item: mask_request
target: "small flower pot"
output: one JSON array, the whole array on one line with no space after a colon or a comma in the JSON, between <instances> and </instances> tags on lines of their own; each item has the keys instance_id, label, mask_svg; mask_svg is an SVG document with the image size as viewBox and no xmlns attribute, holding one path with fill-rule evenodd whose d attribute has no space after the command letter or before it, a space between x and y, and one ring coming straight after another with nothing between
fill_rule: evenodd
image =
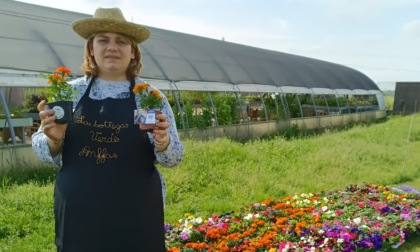
<instances>
[{"instance_id":1,"label":"small flower pot","mask_svg":"<svg viewBox=\"0 0 420 252\"><path fill-rule=\"evenodd\" d=\"M55 114L57 118L55 121L57 124L63 124L71 122L73 119L73 101L59 101L57 102L51 102L47 104L48 108L54 110Z\"/></svg>"},{"instance_id":2,"label":"small flower pot","mask_svg":"<svg viewBox=\"0 0 420 252\"><path fill-rule=\"evenodd\" d=\"M161 114L162 114L162 112L158 110L154 109L150 109L144 108L146 109L138 109L134 111L134 124L139 124L140 126L140 130L150 132L152 132L155 127L155 124L159 121L157 120L156 119L156 115Z\"/></svg>"}]
</instances>

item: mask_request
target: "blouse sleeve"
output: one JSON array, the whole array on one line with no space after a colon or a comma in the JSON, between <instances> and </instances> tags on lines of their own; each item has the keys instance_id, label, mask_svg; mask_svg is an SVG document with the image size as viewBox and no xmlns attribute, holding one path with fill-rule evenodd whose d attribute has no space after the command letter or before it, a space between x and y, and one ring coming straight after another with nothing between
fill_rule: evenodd
<instances>
[{"instance_id":1,"label":"blouse sleeve","mask_svg":"<svg viewBox=\"0 0 420 252\"><path fill-rule=\"evenodd\" d=\"M170 125L168 131L170 139L170 142L166 150L159 152L155 147L154 150L156 157L156 161L164 167L173 167L177 165L181 162L184 155L184 148L182 143L179 138L176 126L176 124L173 112L166 97L163 93L161 93L163 100L163 104L162 113L167 116L167 121ZM153 137L151 133L148 132L151 143L154 145Z\"/></svg>"},{"instance_id":2,"label":"blouse sleeve","mask_svg":"<svg viewBox=\"0 0 420 252\"><path fill-rule=\"evenodd\" d=\"M51 156L50 150L47 141L47 137L40 127L37 132L32 135L32 147L37 157L43 162L52 163L60 167L61 165L61 153L55 156L56 157ZM84 77L71 82L73 90L80 90L74 97L76 99L73 105L73 109L75 108L83 93L86 89L86 78Z\"/></svg>"},{"instance_id":3,"label":"blouse sleeve","mask_svg":"<svg viewBox=\"0 0 420 252\"><path fill-rule=\"evenodd\" d=\"M47 142L47 138L46 136L41 129L38 129L38 131L32 135L32 147L34 151L34 152L42 162L55 164L56 166L60 166L61 156L60 154L54 157L51 156L49 147Z\"/></svg>"}]
</instances>

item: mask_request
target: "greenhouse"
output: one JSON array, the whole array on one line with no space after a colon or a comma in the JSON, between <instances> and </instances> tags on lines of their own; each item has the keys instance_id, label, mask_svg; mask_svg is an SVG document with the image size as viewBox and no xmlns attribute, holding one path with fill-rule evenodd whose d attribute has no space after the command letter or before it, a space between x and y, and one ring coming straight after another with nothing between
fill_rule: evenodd
<instances>
[{"instance_id":1,"label":"greenhouse","mask_svg":"<svg viewBox=\"0 0 420 252\"><path fill-rule=\"evenodd\" d=\"M201 129L200 134L229 135L240 138L278 131L294 125L307 129L346 124L350 122L367 119L372 120L386 117L383 93L371 79L362 73L344 66L320 60L274 51L150 27L151 37L141 45L143 68L140 76L154 86L165 92L177 118L177 126L180 131L192 129ZM3 110L13 110L7 107L15 97L6 98L3 93L12 88L25 90L25 98L30 94L34 97L36 88L44 87L47 81L39 76L39 72L51 73L59 66L65 66L71 70L74 78L82 75L80 68L83 51L84 41L71 30L70 25L74 20L89 17L89 15L8 0L0 0L0 22L7 25L0 30L0 92Z\"/></svg>"}]
</instances>

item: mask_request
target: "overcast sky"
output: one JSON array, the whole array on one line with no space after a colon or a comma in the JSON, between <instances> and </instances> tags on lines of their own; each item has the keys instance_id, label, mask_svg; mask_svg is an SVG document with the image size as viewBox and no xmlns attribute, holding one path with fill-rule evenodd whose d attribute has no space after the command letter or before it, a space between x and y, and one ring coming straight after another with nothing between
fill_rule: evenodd
<instances>
[{"instance_id":1,"label":"overcast sky","mask_svg":"<svg viewBox=\"0 0 420 252\"><path fill-rule=\"evenodd\" d=\"M127 20L148 26L197 35L242 44L309 57L345 65L360 71L375 81L382 90L394 90L396 81L420 81L420 0L146 0L71 0L67 1L47 0L22 0L20 1L88 14L93 14L97 7L117 7L121 8Z\"/></svg>"}]
</instances>

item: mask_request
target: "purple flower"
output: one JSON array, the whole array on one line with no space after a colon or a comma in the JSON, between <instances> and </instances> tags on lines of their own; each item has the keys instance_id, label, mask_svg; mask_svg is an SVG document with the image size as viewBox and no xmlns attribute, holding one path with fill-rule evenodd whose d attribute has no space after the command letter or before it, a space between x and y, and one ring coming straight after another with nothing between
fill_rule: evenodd
<instances>
[{"instance_id":1,"label":"purple flower","mask_svg":"<svg viewBox=\"0 0 420 252\"><path fill-rule=\"evenodd\" d=\"M392 188L395 190L401 193L411 193L420 195L420 191L415 189L416 188L413 188L408 185L402 185L400 186L399 186L395 188Z\"/></svg>"},{"instance_id":2,"label":"purple flower","mask_svg":"<svg viewBox=\"0 0 420 252\"><path fill-rule=\"evenodd\" d=\"M344 232L341 236L341 237L346 243L350 242L351 238L351 237L348 232Z\"/></svg>"},{"instance_id":3,"label":"purple flower","mask_svg":"<svg viewBox=\"0 0 420 252\"><path fill-rule=\"evenodd\" d=\"M372 237L372 241L374 245L376 250L381 249L382 247L382 235L377 233Z\"/></svg>"},{"instance_id":4,"label":"purple flower","mask_svg":"<svg viewBox=\"0 0 420 252\"><path fill-rule=\"evenodd\" d=\"M165 224L164 227L164 231L167 232L170 230L171 230L171 225L169 224Z\"/></svg>"},{"instance_id":5,"label":"purple flower","mask_svg":"<svg viewBox=\"0 0 420 252\"><path fill-rule=\"evenodd\" d=\"M182 232L180 236L183 241L184 239L184 241L188 239L189 237L187 233L186 232Z\"/></svg>"},{"instance_id":6,"label":"purple flower","mask_svg":"<svg viewBox=\"0 0 420 252\"><path fill-rule=\"evenodd\" d=\"M383 213L391 213L395 212L395 211L387 206L384 207L379 210Z\"/></svg>"}]
</instances>

